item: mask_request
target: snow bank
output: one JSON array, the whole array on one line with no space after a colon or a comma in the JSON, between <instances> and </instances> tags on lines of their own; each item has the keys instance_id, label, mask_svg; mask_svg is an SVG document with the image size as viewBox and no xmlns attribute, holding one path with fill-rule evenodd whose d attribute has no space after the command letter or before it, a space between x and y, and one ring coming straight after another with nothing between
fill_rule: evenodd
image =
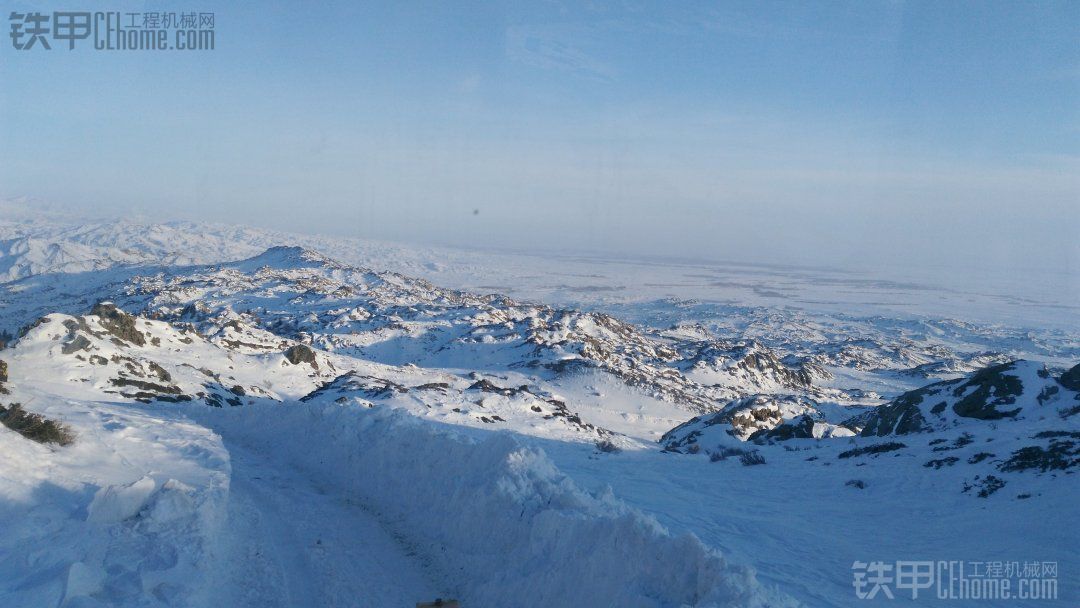
<instances>
[{"instance_id":1,"label":"snow bank","mask_svg":"<svg viewBox=\"0 0 1080 608\"><path fill-rule=\"evenodd\" d=\"M390 410L314 404L309 406L260 406L213 412L214 426L224 425L223 434L291 460L312 476L350 490L377 511L393 516L397 531L432 553L461 597L473 606L740 606L791 606L796 602L762 586L750 568L731 564L692 536L673 537L654 520L609 495L596 496L582 490L560 472L541 450L524 446L507 432L482 440Z\"/></svg>"},{"instance_id":2,"label":"snow bank","mask_svg":"<svg viewBox=\"0 0 1080 608\"><path fill-rule=\"evenodd\" d=\"M183 419L111 404L72 402L27 394L45 414L64 421L76 432L76 443L64 448L42 446L0 427L0 554L0 606L11 608L118 606L206 606L205 585L228 503L229 458L218 436Z\"/></svg>"}]
</instances>

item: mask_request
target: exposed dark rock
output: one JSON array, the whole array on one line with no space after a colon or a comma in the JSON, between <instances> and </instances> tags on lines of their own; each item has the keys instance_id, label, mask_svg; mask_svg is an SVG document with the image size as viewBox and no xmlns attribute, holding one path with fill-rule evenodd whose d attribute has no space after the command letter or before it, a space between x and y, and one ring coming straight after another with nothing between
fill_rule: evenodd
<instances>
[{"instance_id":1,"label":"exposed dark rock","mask_svg":"<svg viewBox=\"0 0 1080 608\"><path fill-rule=\"evenodd\" d=\"M607 439L596 442L596 446L599 451L605 453L618 453L622 451L618 446L611 441Z\"/></svg>"},{"instance_id":2,"label":"exposed dark rock","mask_svg":"<svg viewBox=\"0 0 1080 608\"><path fill-rule=\"evenodd\" d=\"M284 355L288 361L294 365L298 365L302 363L307 363L317 371L319 368L314 351L308 346L301 344L297 344L285 350Z\"/></svg>"},{"instance_id":3,"label":"exposed dark rock","mask_svg":"<svg viewBox=\"0 0 1080 608\"><path fill-rule=\"evenodd\" d=\"M956 450L971 444L974 440L973 436L968 433L963 433L954 440L952 444L944 445L939 445L933 448L933 452L939 452ZM942 443L946 440L942 439Z\"/></svg>"},{"instance_id":4,"label":"exposed dark rock","mask_svg":"<svg viewBox=\"0 0 1080 608\"><path fill-rule=\"evenodd\" d=\"M300 398L300 402L306 402L323 396L334 395L350 395L354 394L368 399L385 398L400 393L406 393L410 390L404 386L390 380L371 376L362 375L355 372L348 372L337 377L333 380L324 384L310 393Z\"/></svg>"},{"instance_id":5,"label":"exposed dark rock","mask_svg":"<svg viewBox=\"0 0 1080 608\"><path fill-rule=\"evenodd\" d=\"M136 327L136 318L120 310L113 304L109 302L100 302L93 307L90 314L98 316L100 324L111 334L119 339L138 346L143 346L147 343L145 337Z\"/></svg>"},{"instance_id":6,"label":"exposed dark rock","mask_svg":"<svg viewBox=\"0 0 1080 608\"><path fill-rule=\"evenodd\" d=\"M1001 406L1013 404L1023 391L1023 385L1018 377L1004 373L1013 369L1013 362L983 369L973 375L953 391L953 395L958 397L974 387L973 391L954 405L953 410L957 415L984 420L995 420L1014 417L1020 412L1020 408L1009 410L997 409Z\"/></svg>"},{"instance_id":7,"label":"exposed dark rock","mask_svg":"<svg viewBox=\"0 0 1080 608\"><path fill-rule=\"evenodd\" d=\"M1061 385L1070 390L1076 391L1080 391L1080 363L1062 374L1058 381Z\"/></svg>"},{"instance_id":8,"label":"exposed dark rock","mask_svg":"<svg viewBox=\"0 0 1080 608\"><path fill-rule=\"evenodd\" d=\"M127 386L137 388L147 392L164 394L169 395L177 395L182 392L180 388L174 385L166 385L128 378L111 378L110 383L115 386L120 387Z\"/></svg>"},{"instance_id":9,"label":"exposed dark rock","mask_svg":"<svg viewBox=\"0 0 1080 608\"><path fill-rule=\"evenodd\" d=\"M993 475L989 475L984 478L976 476L972 485L965 482L962 492L966 493L976 488L979 489L977 495L981 498L986 498L1005 486L1005 481Z\"/></svg>"},{"instance_id":10,"label":"exposed dark rock","mask_svg":"<svg viewBox=\"0 0 1080 608\"><path fill-rule=\"evenodd\" d=\"M559 375L571 375L593 369L597 367L596 363L584 359L572 358L568 358L545 364L544 367ZM624 376L616 374L621 378Z\"/></svg>"},{"instance_id":11,"label":"exposed dark rock","mask_svg":"<svg viewBox=\"0 0 1080 608\"><path fill-rule=\"evenodd\" d=\"M904 393L891 402L864 416L862 436L900 435L933 430L932 420L944 422L947 407L952 403L951 409L957 416L990 421L1016 417L1023 407L1007 407L1015 404L1024 391L1023 383L1015 373L1018 363L1014 361L981 369L965 378L934 383L922 388ZM1032 395L1040 404L1054 395L1044 390L1038 396ZM932 403L928 410L922 409Z\"/></svg>"},{"instance_id":12,"label":"exposed dark rock","mask_svg":"<svg viewBox=\"0 0 1080 608\"><path fill-rule=\"evenodd\" d=\"M62 354L72 354L79 351L89 351L92 345L91 341L85 336L81 334L77 334L74 338L62 346L61 350Z\"/></svg>"},{"instance_id":13,"label":"exposed dark rock","mask_svg":"<svg viewBox=\"0 0 1080 608\"><path fill-rule=\"evenodd\" d=\"M784 415L794 418L788 424L793 424L803 415L809 416L810 422L804 422L812 430L813 422L824 420L817 408L818 403L809 398L793 395L752 395L727 402L719 412L703 416L698 416L672 429L663 435L660 440L665 446L675 448L692 443L708 428L718 425L731 425L724 432L739 439L748 440L754 437L763 442L775 438L761 432L778 429L775 439L790 438L800 431L789 428L777 428L785 425Z\"/></svg>"},{"instance_id":14,"label":"exposed dark rock","mask_svg":"<svg viewBox=\"0 0 1080 608\"><path fill-rule=\"evenodd\" d=\"M413 387L413 390L437 390L445 392L445 391L449 390L450 386L448 383L442 382L433 382L431 383L427 383Z\"/></svg>"},{"instance_id":15,"label":"exposed dark rock","mask_svg":"<svg viewBox=\"0 0 1080 608\"><path fill-rule=\"evenodd\" d=\"M924 464L924 467L929 468L939 469L945 466L952 466L958 462L959 458L954 456L951 456L940 459L934 459L929 461Z\"/></svg>"},{"instance_id":16,"label":"exposed dark rock","mask_svg":"<svg viewBox=\"0 0 1080 608\"><path fill-rule=\"evenodd\" d=\"M209 406L222 408L225 403L231 406L239 406L243 404L239 397L228 394L223 395L218 392L221 387L208 384L204 385L208 392L200 392L197 396L205 401Z\"/></svg>"},{"instance_id":17,"label":"exposed dark rock","mask_svg":"<svg viewBox=\"0 0 1080 608\"><path fill-rule=\"evenodd\" d=\"M1034 438L1043 439L1068 438L1075 439L1080 439L1080 432L1074 431L1052 430L1054 431L1042 431L1033 436Z\"/></svg>"},{"instance_id":18,"label":"exposed dark rock","mask_svg":"<svg viewBox=\"0 0 1080 608\"><path fill-rule=\"evenodd\" d=\"M789 367L770 349L754 341L735 344L711 341L702 343L698 352L686 362L692 367L714 369L731 375L733 379L743 377L767 378L789 389L798 390L810 389L814 377L830 378L831 374L817 362L809 361L799 361L795 367Z\"/></svg>"},{"instance_id":19,"label":"exposed dark rock","mask_svg":"<svg viewBox=\"0 0 1080 608\"><path fill-rule=\"evenodd\" d=\"M999 465L999 469L1004 472L1015 471L1037 470L1043 473L1056 470L1068 470L1080 465L1080 446L1073 438L1053 438L1046 447L1035 445L1022 448L1014 452L1009 459Z\"/></svg>"},{"instance_id":20,"label":"exposed dark rock","mask_svg":"<svg viewBox=\"0 0 1080 608\"><path fill-rule=\"evenodd\" d=\"M868 455L875 455L905 448L907 445L899 442L888 442L877 444L854 449L842 452L837 456L842 459Z\"/></svg>"},{"instance_id":21,"label":"exposed dark rock","mask_svg":"<svg viewBox=\"0 0 1080 608\"><path fill-rule=\"evenodd\" d=\"M1046 386L1037 396L1037 400L1040 405L1043 405L1060 392L1060 387L1056 386Z\"/></svg>"},{"instance_id":22,"label":"exposed dark rock","mask_svg":"<svg viewBox=\"0 0 1080 608\"><path fill-rule=\"evenodd\" d=\"M879 407L868 415L861 436L883 436L893 434L900 435L926 431L930 429L919 407L928 391L925 388L903 394L891 403ZM846 420L845 425L850 426Z\"/></svg>"},{"instance_id":23,"label":"exposed dark rock","mask_svg":"<svg viewBox=\"0 0 1080 608\"><path fill-rule=\"evenodd\" d=\"M813 430L816 421L811 415L805 414L770 429L765 429L757 431L750 435L749 440L756 443L764 443L768 441L784 441L792 439L814 439Z\"/></svg>"},{"instance_id":24,"label":"exposed dark rock","mask_svg":"<svg viewBox=\"0 0 1080 608\"><path fill-rule=\"evenodd\" d=\"M163 382L172 382L172 378L168 371L155 362L149 361L147 365L152 373L160 380Z\"/></svg>"},{"instance_id":25,"label":"exposed dark rock","mask_svg":"<svg viewBox=\"0 0 1080 608\"><path fill-rule=\"evenodd\" d=\"M513 396L518 394L530 392L528 385L522 385L518 387L501 387L486 379L481 379L468 387L468 390L479 390L483 392L492 393L508 396Z\"/></svg>"}]
</instances>

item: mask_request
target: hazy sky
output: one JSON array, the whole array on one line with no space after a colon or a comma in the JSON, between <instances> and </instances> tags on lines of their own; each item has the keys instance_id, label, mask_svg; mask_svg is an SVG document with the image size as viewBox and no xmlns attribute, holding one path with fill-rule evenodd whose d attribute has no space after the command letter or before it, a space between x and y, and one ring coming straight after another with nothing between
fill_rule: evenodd
<instances>
[{"instance_id":1,"label":"hazy sky","mask_svg":"<svg viewBox=\"0 0 1080 608\"><path fill-rule=\"evenodd\" d=\"M752 2L288 3L219 2L214 52L95 51L91 46L16 51L5 33L0 51L0 197L30 196L106 214L121 212L151 219L202 219L394 240L507 247L623 251L709 258L854 265L1023 268L1042 264L1080 273L1080 2L1027 2ZM94 11L210 11L204 2L94 2ZM5 11L85 10L82 3L8 2Z\"/></svg>"}]
</instances>

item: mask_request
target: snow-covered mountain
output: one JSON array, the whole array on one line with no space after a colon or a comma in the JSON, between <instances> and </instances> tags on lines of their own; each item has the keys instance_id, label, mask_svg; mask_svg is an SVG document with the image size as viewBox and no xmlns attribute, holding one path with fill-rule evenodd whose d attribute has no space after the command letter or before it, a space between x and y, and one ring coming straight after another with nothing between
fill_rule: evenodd
<instances>
[{"instance_id":1,"label":"snow-covered mountain","mask_svg":"<svg viewBox=\"0 0 1080 608\"><path fill-rule=\"evenodd\" d=\"M719 456L740 448L739 441L764 446L795 440L812 440L816 448L828 439L895 437L898 441L852 446L849 442L832 441L840 458L899 451L926 458L925 468L955 467L968 475L979 472L963 484L965 489L994 480L986 495L1005 487L1001 472L1070 475L1080 464L1080 426L1075 418L1080 412L1080 364L1056 375L1039 362L1017 361L989 367L959 379L936 383L903 394L887 404L869 408L857 415L804 399L760 395L734 401L715 414L696 417L665 434L661 441L669 451Z\"/></svg>"},{"instance_id":2,"label":"snow-covered mountain","mask_svg":"<svg viewBox=\"0 0 1080 608\"><path fill-rule=\"evenodd\" d=\"M280 349L280 337L300 341L323 350L387 364L518 373L531 382L552 381L563 375L584 376L596 371L692 412L713 410L717 403L744 394L779 390L808 392L851 401L842 390L816 387L806 366L791 369L762 344L732 344L714 339L683 341L619 321L610 315L517 302L498 295L481 296L438 288L424 280L343 265L309 250L280 246L238 263L165 269L146 276L134 269L102 274L108 281L92 285L81 277L63 283L64 293L45 299L42 292L55 293L55 281L50 278L20 280L2 298L8 312L0 328L10 333L51 310L78 313L106 299L140 315L186 325L221 342L231 342L252 352ZM822 367L818 377L829 377Z\"/></svg>"},{"instance_id":3,"label":"snow-covered mountain","mask_svg":"<svg viewBox=\"0 0 1080 608\"><path fill-rule=\"evenodd\" d=\"M1076 563L1076 532L1058 530L1038 514L1067 512L1075 505L1080 423L1080 333L921 316L888 316L669 297L609 300L583 297L574 306L436 285L440 269L412 251L391 272L296 244L269 243L270 233L179 224L152 226L120 223L80 226L24 222L8 224L0 264L9 279L0 288L0 449L0 516L17 523L0 532L0 597L5 605L401 605L454 596L471 605L817 606L850 604L853 560L999 557ZM395 247L370 246L368 261L397 254ZM1061 579L1062 599L1080 592L1073 579ZM68 446L36 441L71 436Z\"/></svg>"}]
</instances>

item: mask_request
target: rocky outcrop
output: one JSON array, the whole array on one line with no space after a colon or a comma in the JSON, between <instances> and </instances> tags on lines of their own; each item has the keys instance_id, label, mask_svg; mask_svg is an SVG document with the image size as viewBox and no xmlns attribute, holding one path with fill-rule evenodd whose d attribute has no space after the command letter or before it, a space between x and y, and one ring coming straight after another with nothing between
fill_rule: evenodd
<instances>
[{"instance_id":1,"label":"rocky outcrop","mask_svg":"<svg viewBox=\"0 0 1080 608\"><path fill-rule=\"evenodd\" d=\"M927 395L931 393L926 388L908 392L902 395L890 403L879 407L860 419L853 419L845 423L854 426L862 426L861 434L863 436L884 436L894 434L900 435L919 432L929 431L930 427L925 418L920 407Z\"/></svg>"},{"instance_id":2,"label":"rocky outcrop","mask_svg":"<svg viewBox=\"0 0 1080 608\"><path fill-rule=\"evenodd\" d=\"M355 372L347 372L326 383L310 393L300 398L301 403L323 398L339 399L343 397L359 397L367 399L377 399L408 392L409 388L387 379L362 374Z\"/></svg>"},{"instance_id":3,"label":"rocky outcrop","mask_svg":"<svg viewBox=\"0 0 1080 608\"><path fill-rule=\"evenodd\" d=\"M1021 360L988 367L963 378L935 383L901 395L888 404L850 422L850 426L862 426L862 436L903 435L945 429L978 421L997 422L1023 418L1029 412L1038 412L1049 405L1059 403L1069 404L1080 398L1077 381L1080 376L1079 366L1073 368L1058 378L1054 378L1042 364Z\"/></svg>"},{"instance_id":4,"label":"rocky outcrop","mask_svg":"<svg viewBox=\"0 0 1080 608\"><path fill-rule=\"evenodd\" d=\"M954 412L960 416L985 420L998 420L1004 418L1014 418L1022 409L1018 407L1011 407L1024 392L1024 387L1019 377L1009 373L1015 370L1014 364L1010 363L990 367L975 373L965 382L953 389L953 396L961 397L952 407Z\"/></svg>"},{"instance_id":5,"label":"rocky outcrop","mask_svg":"<svg viewBox=\"0 0 1080 608\"><path fill-rule=\"evenodd\" d=\"M704 343L695 355L686 361L687 372L702 382L711 382L734 387L758 390L771 389L806 390L810 388L815 377L828 378L832 375L822 366L814 362L801 362L797 367L790 367L783 362L774 351L754 341L733 344L713 341Z\"/></svg>"},{"instance_id":6,"label":"rocky outcrop","mask_svg":"<svg viewBox=\"0 0 1080 608\"><path fill-rule=\"evenodd\" d=\"M797 439L821 439L837 437L850 437L856 435L855 431L845 426L832 424L810 414L804 414L785 422L771 429L757 431L749 437L749 441L760 444Z\"/></svg>"},{"instance_id":7,"label":"rocky outcrop","mask_svg":"<svg viewBox=\"0 0 1080 608\"><path fill-rule=\"evenodd\" d=\"M1080 466L1080 432L1072 431L1045 431L1035 435L1033 439L1046 440L1045 444L1027 446L1013 452L1009 458L999 465L999 469L1004 472L1033 470L1043 473L1054 471L1066 471Z\"/></svg>"},{"instance_id":8,"label":"rocky outcrop","mask_svg":"<svg viewBox=\"0 0 1080 608\"><path fill-rule=\"evenodd\" d=\"M308 363L313 369L318 370L319 368L316 358L315 352L308 346L301 344L297 344L284 351L285 358L293 365L299 365L302 363Z\"/></svg>"},{"instance_id":9,"label":"rocky outcrop","mask_svg":"<svg viewBox=\"0 0 1080 608\"><path fill-rule=\"evenodd\" d=\"M1062 374L1058 380L1059 383L1068 390L1080 392L1080 363Z\"/></svg>"},{"instance_id":10,"label":"rocky outcrop","mask_svg":"<svg viewBox=\"0 0 1080 608\"><path fill-rule=\"evenodd\" d=\"M731 401L717 413L696 417L665 433L660 440L667 450L683 450L701 442L711 446L732 440L746 441L755 436L765 437L764 433L782 426L788 421L805 418L810 426L809 436L813 435L813 424L824 420L816 402L804 397L788 395L754 395Z\"/></svg>"},{"instance_id":11,"label":"rocky outcrop","mask_svg":"<svg viewBox=\"0 0 1080 608\"><path fill-rule=\"evenodd\" d=\"M112 302L100 302L93 307L90 314L98 317L100 325L109 333L121 340L139 346L146 345L146 337L136 327L136 318L120 310Z\"/></svg>"}]
</instances>

